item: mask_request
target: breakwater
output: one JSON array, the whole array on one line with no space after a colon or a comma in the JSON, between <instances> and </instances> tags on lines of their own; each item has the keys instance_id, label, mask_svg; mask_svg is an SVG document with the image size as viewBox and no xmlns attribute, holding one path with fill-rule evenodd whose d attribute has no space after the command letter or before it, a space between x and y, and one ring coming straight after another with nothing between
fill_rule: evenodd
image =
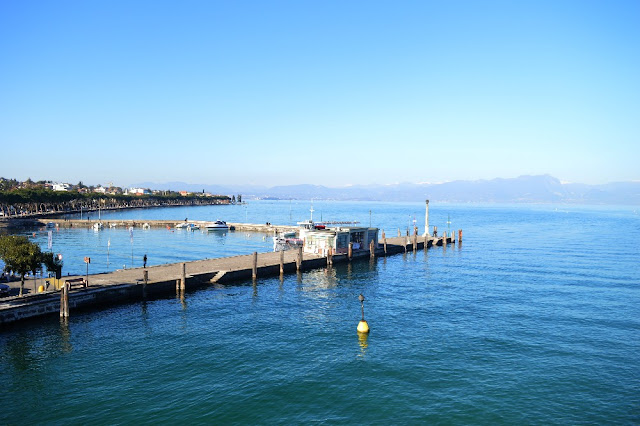
<instances>
[{"instance_id":1,"label":"breakwater","mask_svg":"<svg viewBox=\"0 0 640 426\"><path fill-rule=\"evenodd\" d=\"M185 221L167 220L144 220L118 219L100 220L96 218L90 219L39 219L31 225L65 228L90 228L100 222L104 227L137 228L164 228L173 229L180 224L185 223ZM271 234L278 232L289 231L294 231L298 228L294 226L264 224L227 222L231 230L251 232L259 232ZM211 221L197 220L189 220L188 223L194 224L204 228Z\"/></svg>"},{"instance_id":2,"label":"breakwater","mask_svg":"<svg viewBox=\"0 0 640 426\"><path fill-rule=\"evenodd\" d=\"M245 255L159 265L145 268L120 269L112 272L82 276L68 276L58 282L50 279L46 291L26 296L6 298L0 302L0 325L45 315L51 315L61 312L72 312L77 309L93 309L110 304L149 299L175 294L184 296L184 292L210 285L217 285L235 282L329 267L336 263L356 261L426 249L434 245L444 245L453 243L454 239L450 237L420 237L415 234L411 237L403 236L389 238L383 237L380 245L359 250L351 250L347 253L323 256L291 250L279 252L254 253ZM64 281L75 282L84 277L89 285L70 287L67 296L61 298L59 290ZM267 232L277 229L286 228L269 225L237 224L238 228ZM167 226L164 221L151 221L156 226Z\"/></svg>"}]
</instances>

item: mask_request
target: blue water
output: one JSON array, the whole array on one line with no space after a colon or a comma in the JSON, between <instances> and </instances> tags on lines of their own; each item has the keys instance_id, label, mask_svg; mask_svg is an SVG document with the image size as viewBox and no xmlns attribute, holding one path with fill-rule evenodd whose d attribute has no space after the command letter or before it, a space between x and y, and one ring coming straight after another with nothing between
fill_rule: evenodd
<instances>
[{"instance_id":1,"label":"blue water","mask_svg":"<svg viewBox=\"0 0 640 426\"><path fill-rule=\"evenodd\" d=\"M640 217L629 207L439 205L430 203L430 223L443 231L450 216L452 229L464 229L463 244L308 272L227 286L214 286L187 294L184 300L172 298L113 307L92 313L72 313L68 326L51 317L3 328L0 334L0 424L166 423L299 424L636 424L640 423ZM260 234L186 235L165 230L135 231L134 256L148 251L151 264L248 252L271 245ZM193 219L285 224L308 218L309 203L257 202L247 205L121 212L118 217L141 219ZM342 203L314 202L314 219L355 220L384 228L388 236L424 222L424 204ZM60 230L53 247L65 253L65 268L76 269L71 259L93 249L97 260L104 255L105 238L111 238L111 254L123 262L132 254L127 231ZM372 329L365 339L355 332L360 315L359 293L365 294L365 315ZM91 268L101 269L105 263L92 260ZM46 246L46 233L35 232Z\"/></svg>"}]
</instances>

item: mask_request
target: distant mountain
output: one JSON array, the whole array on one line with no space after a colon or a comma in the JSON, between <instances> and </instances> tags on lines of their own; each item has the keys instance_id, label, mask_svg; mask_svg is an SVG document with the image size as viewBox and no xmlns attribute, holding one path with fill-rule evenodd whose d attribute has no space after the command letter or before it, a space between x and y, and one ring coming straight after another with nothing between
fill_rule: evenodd
<instances>
[{"instance_id":1,"label":"distant mountain","mask_svg":"<svg viewBox=\"0 0 640 426\"><path fill-rule=\"evenodd\" d=\"M427 199L443 202L529 203L560 203L640 205L640 182L620 182L601 185L573 184L564 184L554 177L547 175L538 176L521 176L516 178L469 181L455 181L438 184L421 184L403 183L391 185L367 185L343 187L330 187L306 184L268 187L247 185L210 185L175 182L161 184L147 182L134 185L153 189L203 191L230 196L240 194L246 199L266 198L271 199L308 199L382 201L419 201Z\"/></svg>"}]
</instances>

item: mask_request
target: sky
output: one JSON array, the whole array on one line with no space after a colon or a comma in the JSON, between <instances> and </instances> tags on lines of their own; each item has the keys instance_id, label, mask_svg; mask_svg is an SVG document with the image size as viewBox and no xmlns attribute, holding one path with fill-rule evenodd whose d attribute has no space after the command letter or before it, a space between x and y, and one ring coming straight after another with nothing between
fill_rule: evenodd
<instances>
[{"instance_id":1,"label":"sky","mask_svg":"<svg viewBox=\"0 0 640 426\"><path fill-rule=\"evenodd\" d=\"M280 185L305 183L332 186L487 179L547 174L567 182L595 184L640 179L640 1L539 0L505 1L272 1L0 0L0 177L125 186L139 182Z\"/></svg>"}]
</instances>

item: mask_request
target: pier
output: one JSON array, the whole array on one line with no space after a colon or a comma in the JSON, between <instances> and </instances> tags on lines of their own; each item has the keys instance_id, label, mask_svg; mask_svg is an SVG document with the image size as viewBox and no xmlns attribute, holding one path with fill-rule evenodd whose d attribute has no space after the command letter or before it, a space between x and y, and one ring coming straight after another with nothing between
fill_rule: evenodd
<instances>
[{"instance_id":1,"label":"pier","mask_svg":"<svg viewBox=\"0 0 640 426\"><path fill-rule=\"evenodd\" d=\"M253 280L285 274L330 267L334 264L386 256L428 249L433 246L445 246L456 242L453 236L434 237L429 235L419 236L415 230L413 235L386 238L384 234L377 246L372 245L364 250L351 250L343 255L330 253L326 256L308 253L303 253L301 249L276 252L254 253L245 255L201 260L119 270L107 273L87 275L87 283L83 283L84 276L67 276L55 283L50 279L50 285L44 292L0 299L0 325L45 315L52 315L59 312L62 317L66 317L81 309L95 309L105 305L164 297L175 294L183 297L186 291L213 285L222 285L235 282ZM249 224L230 224L237 230L260 232L274 232L295 227ZM145 224L156 227L176 226L177 221L118 221L123 226L141 226ZM50 220L60 226L89 226L96 221Z\"/></svg>"},{"instance_id":2,"label":"pier","mask_svg":"<svg viewBox=\"0 0 640 426\"><path fill-rule=\"evenodd\" d=\"M97 223L102 223L104 227L113 227L126 229L130 227L137 228L157 228L174 229L177 224L184 223L192 223L198 225L202 228L212 221L192 220L185 221L167 220L142 220L122 219L100 220L95 218L91 219L61 219L39 219L30 223L33 226L46 226L51 223L54 227L65 228L90 228ZM260 232L272 234L277 232L294 231L299 228L295 226L264 224L238 223L233 223L227 222L231 230L251 232Z\"/></svg>"}]
</instances>

